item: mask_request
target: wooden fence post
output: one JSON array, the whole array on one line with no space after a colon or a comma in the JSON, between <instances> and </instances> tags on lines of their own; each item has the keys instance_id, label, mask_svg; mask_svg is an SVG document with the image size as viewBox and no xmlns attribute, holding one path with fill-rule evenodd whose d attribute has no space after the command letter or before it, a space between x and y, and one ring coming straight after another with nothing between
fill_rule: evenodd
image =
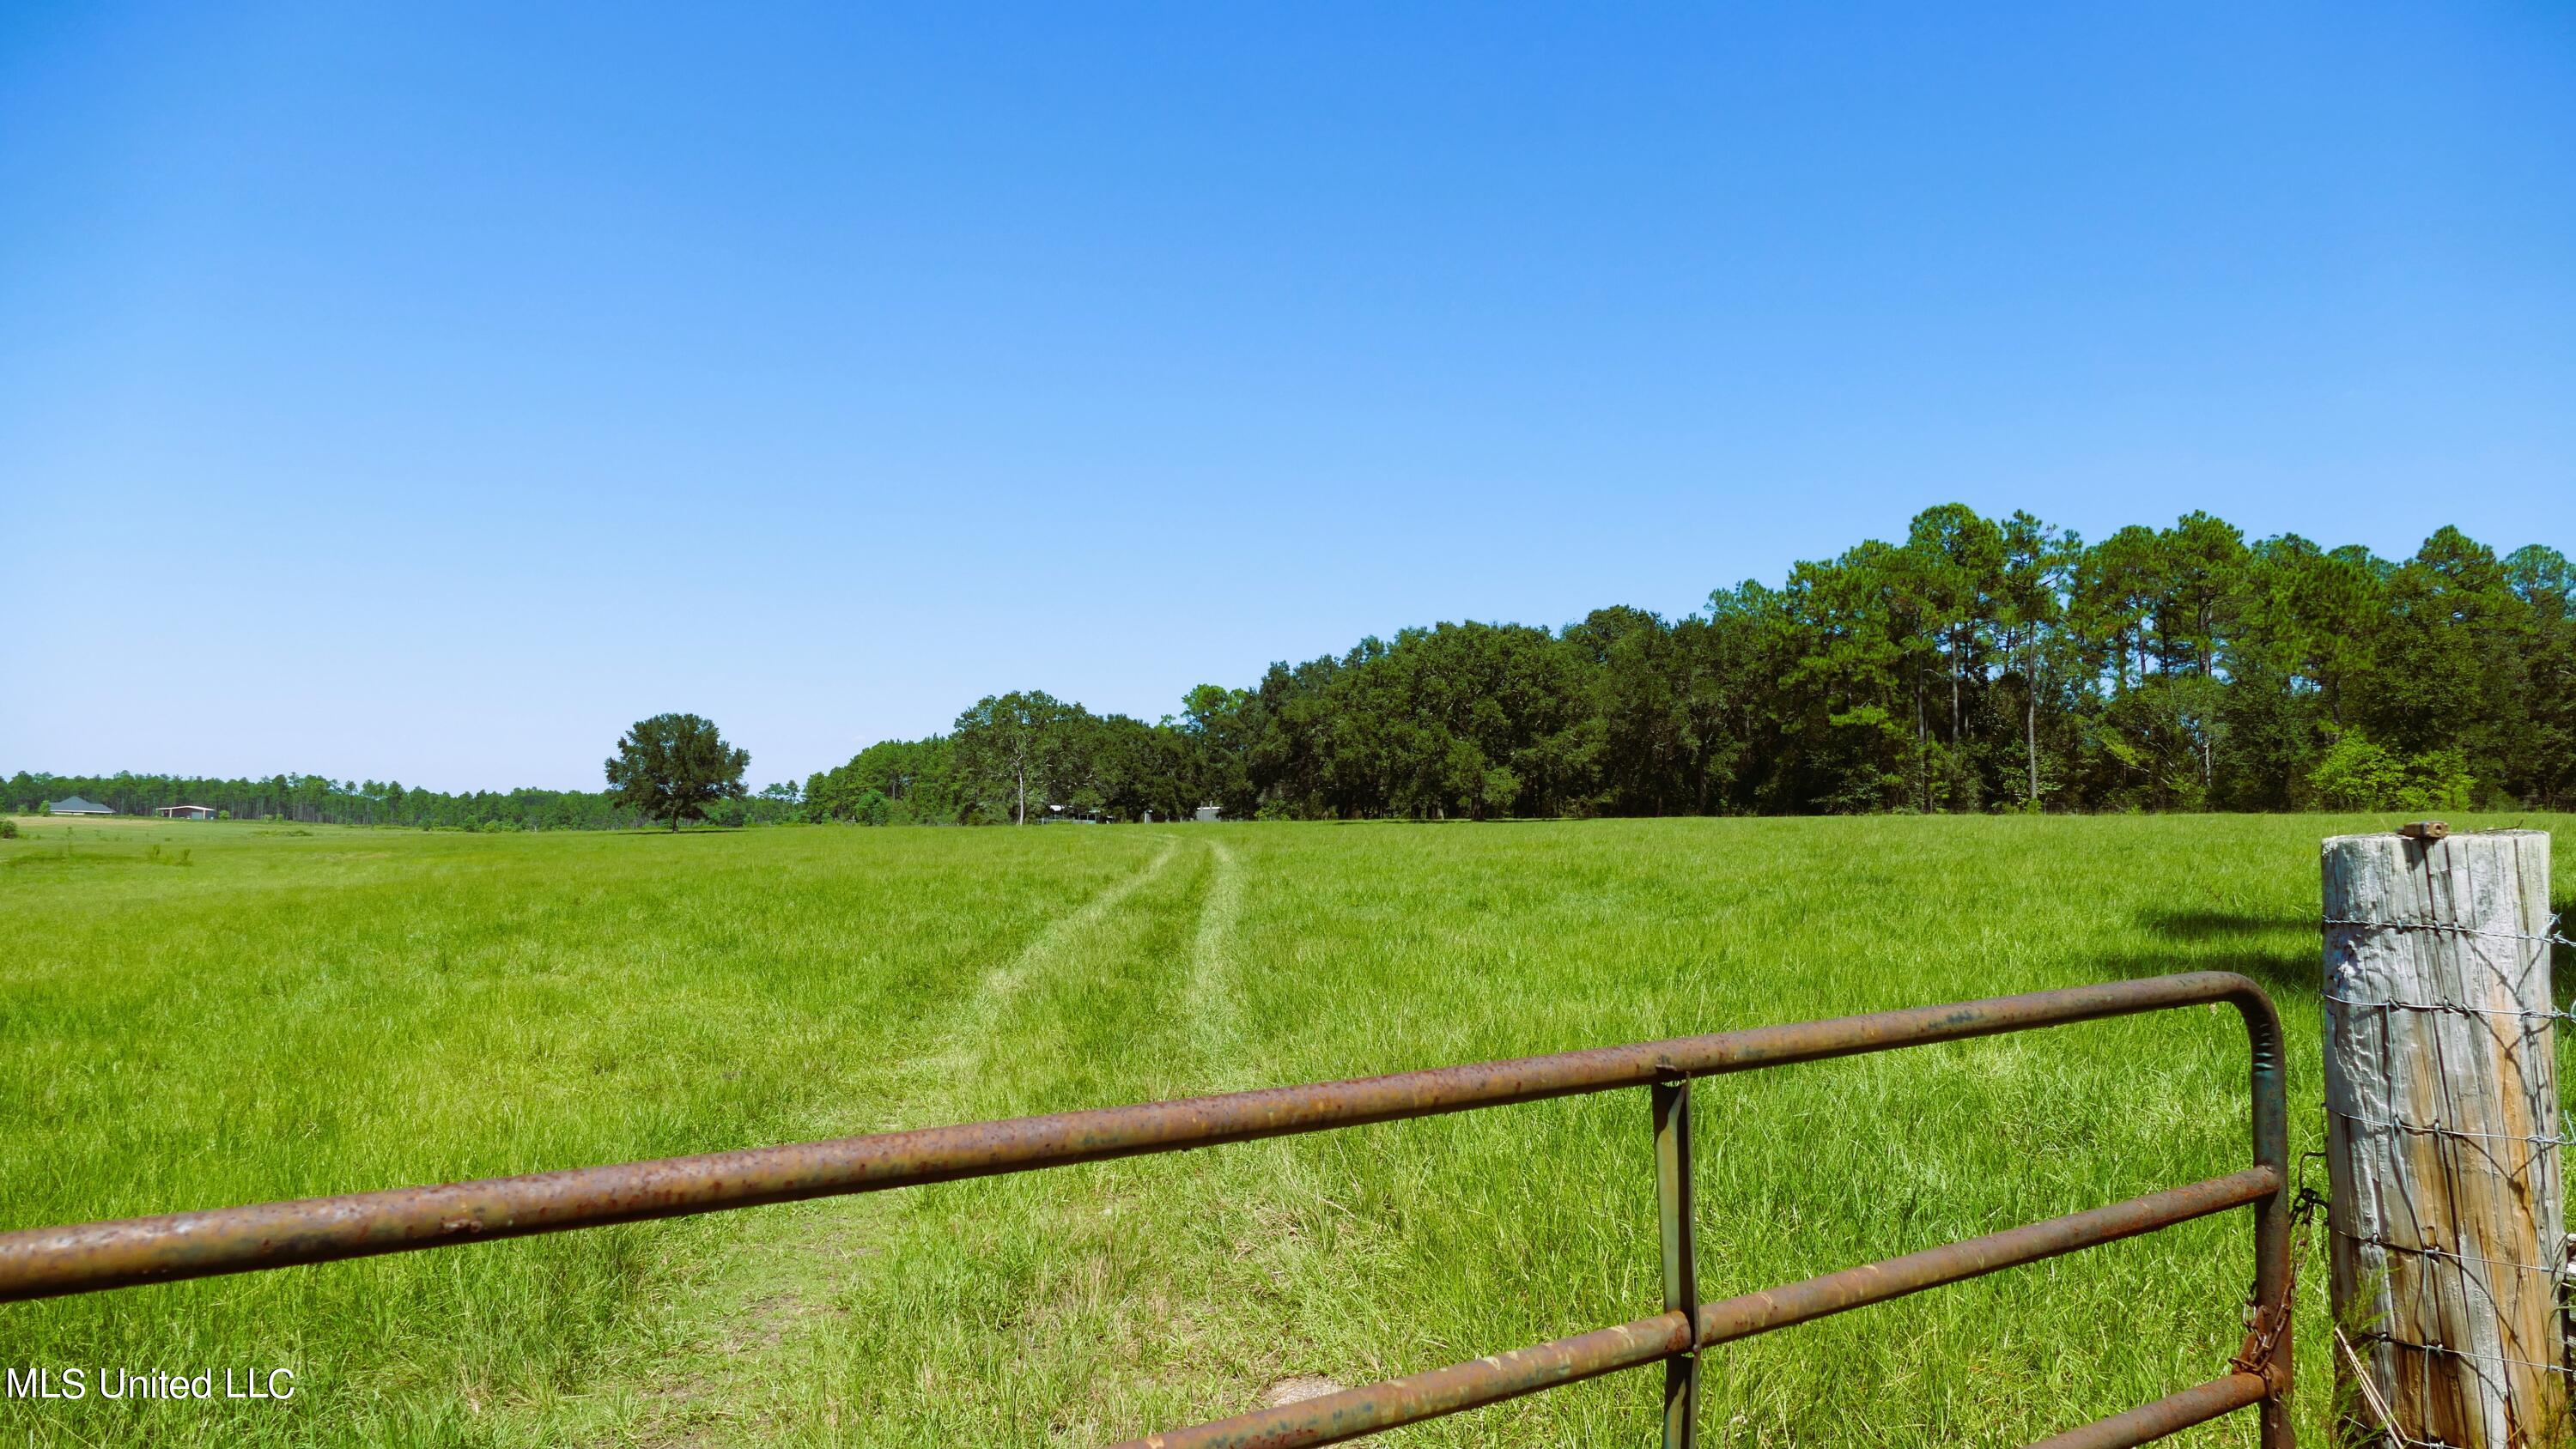
<instances>
[{"instance_id":1,"label":"wooden fence post","mask_svg":"<svg viewBox=\"0 0 2576 1449\"><path fill-rule=\"evenodd\" d=\"M2331 1203L2331 1299L2339 1336L2337 1373L2357 1441L2504 1449L2558 1445L2566 1431L2568 1396L2557 1296L2563 1253L2559 1116L2550 971L2549 835L2525 830L2451 836L2435 821L2395 834L2336 837L2324 843L2325 1094Z\"/></svg>"}]
</instances>

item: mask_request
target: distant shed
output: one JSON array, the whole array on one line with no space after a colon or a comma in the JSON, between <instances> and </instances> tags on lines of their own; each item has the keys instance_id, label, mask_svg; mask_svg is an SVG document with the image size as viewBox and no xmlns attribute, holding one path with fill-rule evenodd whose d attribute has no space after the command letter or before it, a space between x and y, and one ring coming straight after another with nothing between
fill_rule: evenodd
<instances>
[{"instance_id":1,"label":"distant shed","mask_svg":"<svg viewBox=\"0 0 2576 1449\"><path fill-rule=\"evenodd\" d=\"M201 805L180 804L154 808L154 815L172 819L212 820L217 812L215 808Z\"/></svg>"},{"instance_id":2,"label":"distant shed","mask_svg":"<svg viewBox=\"0 0 2576 1449\"><path fill-rule=\"evenodd\" d=\"M1196 808L1194 815L1195 821L1204 823L1221 821L1222 817L1221 807L1214 805L1203 805Z\"/></svg>"},{"instance_id":3,"label":"distant shed","mask_svg":"<svg viewBox=\"0 0 2576 1449\"><path fill-rule=\"evenodd\" d=\"M70 815L87 816L110 816L116 813L112 808L73 795L59 802L51 802L48 807L51 814L58 816Z\"/></svg>"}]
</instances>

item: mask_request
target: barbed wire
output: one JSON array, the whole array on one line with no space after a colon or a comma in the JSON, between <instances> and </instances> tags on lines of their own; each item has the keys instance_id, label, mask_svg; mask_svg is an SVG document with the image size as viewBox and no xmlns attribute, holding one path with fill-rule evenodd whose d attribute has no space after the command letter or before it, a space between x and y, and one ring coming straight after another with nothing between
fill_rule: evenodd
<instances>
[{"instance_id":1,"label":"barbed wire","mask_svg":"<svg viewBox=\"0 0 2576 1449\"><path fill-rule=\"evenodd\" d=\"M2552 1009L2540 1010L2529 1008L2486 1008L2457 1003L2435 1003L2385 1000L2377 1001L2337 996L2330 993L2322 997L2328 1003L2370 1009L2391 1009L2450 1014L2509 1017L2530 1020L2576 1020L2576 1011Z\"/></svg>"},{"instance_id":2,"label":"barbed wire","mask_svg":"<svg viewBox=\"0 0 2576 1449\"><path fill-rule=\"evenodd\" d=\"M2430 931L2504 939L2547 942L2552 944L2576 946L2576 942L2556 932L2562 917L2554 914L2540 933L2494 930L2448 922L2421 920L2378 921L2330 917L2322 918L2321 924L2326 927Z\"/></svg>"},{"instance_id":3,"label":"barbed wire","mask_svg":"<svg viewBox=\"0 0 2576 1449\"><path fill-rule=\"evenodd\" d=\"M2522 1263L2514 1260L2488 1258L2437 1246L2426 1247L2396 1243L2378 1237L2341 1231L2330 1227L2330 1233L2347 1241L2379 1248L2388 1251L2476 1264L2487 1267L2502 1267L2540 1274L2555 1279L2567 1276L2565 1267Z\"/></svg>"},{"instance_id":4,"label":"barbed wire","mask_svg":"<svg viewBox=\"0 0 2576 1449\"><path fill-rule=\"evenodd\" d=\"M2492 1364L2517 1367L2576 1378L2576 1372L2561 1364L2547 1364L2483 1350L2465 1350L2447 1345L2421 1343L2398 1339L2385 1332L2365 1332L2354 1336L2361 1342L2383 1344L2392 1348L2465 1359L2481 1367L2480 1377L2484 1379L2483 1366Z\"/></svg>"},{"instance_id":5,"label":"barbed wire","mask_svg":"<svg viewBox=\"0 0 2576 1449\"><path fill-rule=\"evenodd\" d=\"M2576 1143L2576 1134L2564 1120L2559 1135L2495 1133L2479 1132L2430 1124L2373 1119L2329 1105L2327 1113L2360 1128L2442 1139L2476 1142L2521 1142L2534 1149L2518 1163L2506 1167L2492 1152L2488 1154L2490 1165L2507 1175L2521 1176L2544 1155Z\"/></svg>"},{"instance_id":6,"label":"barbed wire","mask_svg":"<svg viewBox=\"0 0 2576 1449\"><path fill-rule=\"evenodd\" d=\"M2330 1112L2359 1126L2417 1134L2475 1140L2516 1141L2547 1146L2565 1146L2576 1140L2568 1135L2545 1135L2478 1132L2444 1126L2439 1123L2413 1123L2397 1120L2369 1119L2342 1109L2329 1107Z\"/></svg>"}]
</instances>

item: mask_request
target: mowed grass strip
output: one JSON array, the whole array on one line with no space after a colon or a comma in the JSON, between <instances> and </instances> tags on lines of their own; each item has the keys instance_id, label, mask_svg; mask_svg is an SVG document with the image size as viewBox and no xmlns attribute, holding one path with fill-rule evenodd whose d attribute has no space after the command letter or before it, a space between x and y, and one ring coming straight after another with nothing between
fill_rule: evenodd
<instances>
[{"instance_id":1,"label":"mowed grass strip","mask_svg":"<svg viewBox=\"0 0 2576 1449\"><path fill-rule=\"evenodd\" d=\"M654 837L206 836L190 866L0 866L9 927L7 1106L37 1129L10 1138L0 1208L10 1225L1331 1078L2207 967L2248 971L2275 991L2291 1033L2295 1149L2317 1144L2316 841L2383 821L2206 817L1613 822L1475 827L1247 826L958 832L802 830ZM1660 1302L1642 1091L805 1206L0 1310L0 1360L293 1361L309 1387L288 1412L6 1410L61 1442L262 1436L311 1442L1084 1443L1249 1408L1286 1379L1362 1383L1638 1316ZM1697 1091L1702 1288L1742 1292L2231 1170L2245 1159L2243 1034L2226 1011L2193 1011L1706 1081ZM2020 1442L2216 1375L2235 1346L2251 1253L2241 1213L1716 1351L1705 1367L1711 1442L1790 1445ZM1629 1375L1389 1435L1398 1444L1637 1444L1651 1432L1654 1384ZM2313 1313L2302 1349L2306 1422L2322 1432L2328 1365ZM2181 1442L2251 1442L2238 1421ZM60 849L42 831L10 854Z\"/></svg>"}]
</instances>

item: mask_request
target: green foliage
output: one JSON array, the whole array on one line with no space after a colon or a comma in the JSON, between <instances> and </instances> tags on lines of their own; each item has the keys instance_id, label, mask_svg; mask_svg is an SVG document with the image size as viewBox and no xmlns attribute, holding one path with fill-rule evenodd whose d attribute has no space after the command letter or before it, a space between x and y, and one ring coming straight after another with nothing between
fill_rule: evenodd
<instances>
[{"instance_id":1,"label":"green foliage","mask_svg":"<svg viewBox=\"0 0 2576 1449\"><path fill-rule=\"evenodd\" d=\"M1096 723L1089 714L1042 691L1018 691L981 700L958 717L950 741L957 773L976 814L1023 825L1029 823L1032 804L1042 813L1047 805L1073 799L1084 782L1085 747Z\"/></svg>"},{"instance_id":2,"label":"green foliage","mask_svg":"<svg viewBox=\"0 0 2576 1449\"><path fill-rule=\"evenodd\" d=\"M811 776L804 787L802 809L807 819L822 822L956 824L966 809L954 771L951 746L945 736L923 741L883 741L868 747L843 766Z\"/></svg>"},{"instance_id":3,"label":"green foliage","mask_svg":"<svg viewBox=\"0 0 2576 1449\"><path fill-rule=\"evenodd\" d=\"M2345 734L2333 742L2309 774L2309 782L2321 803L2334 810L2369 810L2397 808L2397 796L2405 785L2405 768L2397 758L2356 731Z\"/></svg>"},{"instance_id":4,"label":"green foliage","mask_svg":"<svg viewBox=\"0 0 2576 1449\"><path fill-rule=\"evenodd\" d=\"M2436 750L2404 758L2368 739L2358 731L2348 731L2333 740L2308 776L2310 787L2325 808L2351 811L2465 809L2471 805L2475 782L2468 772L2464 755L2457 749Z\"/></svg>"},{"instance_id":5,"label":"green foliage","mask_svg":"<svg viewBox=\"0 0 2576 1449\"><path fill-rule=\"evenodd\" d=\"M1671 622L1637 608L1603 608L1559 630L1469 621L1408 630L1302 663L1275 663L1251 690L1203 684L1187 693L1181 717L1150 725L1030 693L992 696L960 718L959 820L1009 820L1059 811L1127 819L1221 803L1228 818L1418 818L1984 810L2284 810L2328 800L2517 801L2541 808L2576 803L2576 568L2555 550L2528 547L2506 558L2446 528L2403 563L2287 535L2250 542L2226 521L2195 511L2166 528L2124 527L2094 546L2024 513L1994 520L1945 504L1915 517L1900 544L1866 540L1833 559L1798 563L1780 589L1749 582L1713 593L1705 612ZM2356 733L2393 751L2396 785L2370 783L2368 760L2328 753Z\"/></svg>"},{"instance_id":6,"label":"green foliage","mask_svg":"<svg viewBox=\"0 0 2576 1449\"><path fill-rule=\"evenodd\" d=\"M14 819L0 818L0 839L15 839L19 837L19 829Z\"/></svg>"},{"instance_id":7,"label":"green foliage","mask_svg":"<svg viewBox=\"0 0 2576 1449\"><path fill-rule=\"evenodd\" d=\"M748 793L743 778L749 762L748 752L728 745L712 722L693 714L671 713L640 721L617 742L618 753L605 762L605 772L616 802L651 819L666 821L675 832L683 821L705 819L711 807L740 800Z\"/></svg>"},{"instance_id":8,"label":"green foliage","mask_svg":"<svg viewBox=\"0 0 2576 1449\"><path fill-rule=\"evenodd\" d=\"M148 816L155 807L184 803L216 806L218 819L289 821L310 824L395 825L422 828L480 828L485 821L507 819L528 830L627 828L645 818L602 793L532 789L447 794L374 781L341 781L322 776L285 774L263 779L218 779L122 773L99 778L20 773L0 782L0 808L37 813L45 801L74 793L102 802L126 816Z\"/></svg>"},{"instance_id":9,"label":"green foliage","mask_svg":"<svg viewBox=\"0 0 2576 1449\"><path fill-rule=\"evenodd\" d=\"M1183 818L1209 804L1231 819L1429 819L1892 812L2292 810L2330 799L2479 798L2551 809L2576 804L2576 565L2538 544L2504 556L2446 527L2404 561L2287 534L2256 540L2206 512L2086 542L2023 512L1995 520L1947 503L1914 517L1900 541L1864 540L1832 558L1799 562L1776 587L1751 580L1710 593L1705 610L1673 620L1627 606L1598 609L1560 628L1466 620L1407 629L1303 662L1276 661L1249 687L1200 684L1158 722L1098 713L1037 690L992 694L961 713L951 735L872 744L838 769L701 803L728 823L841 822L944 824ZM21 775L0 802L23 810L77 792L129 813L185 800L251 818L454 827L597 828L661 819L648 796L524 790L453 795L302 775L243 782ZM2390 752L2403 783L2381 787L2367 758L2328 754L2354 735Z\"/></svg>"}]
</instances>

